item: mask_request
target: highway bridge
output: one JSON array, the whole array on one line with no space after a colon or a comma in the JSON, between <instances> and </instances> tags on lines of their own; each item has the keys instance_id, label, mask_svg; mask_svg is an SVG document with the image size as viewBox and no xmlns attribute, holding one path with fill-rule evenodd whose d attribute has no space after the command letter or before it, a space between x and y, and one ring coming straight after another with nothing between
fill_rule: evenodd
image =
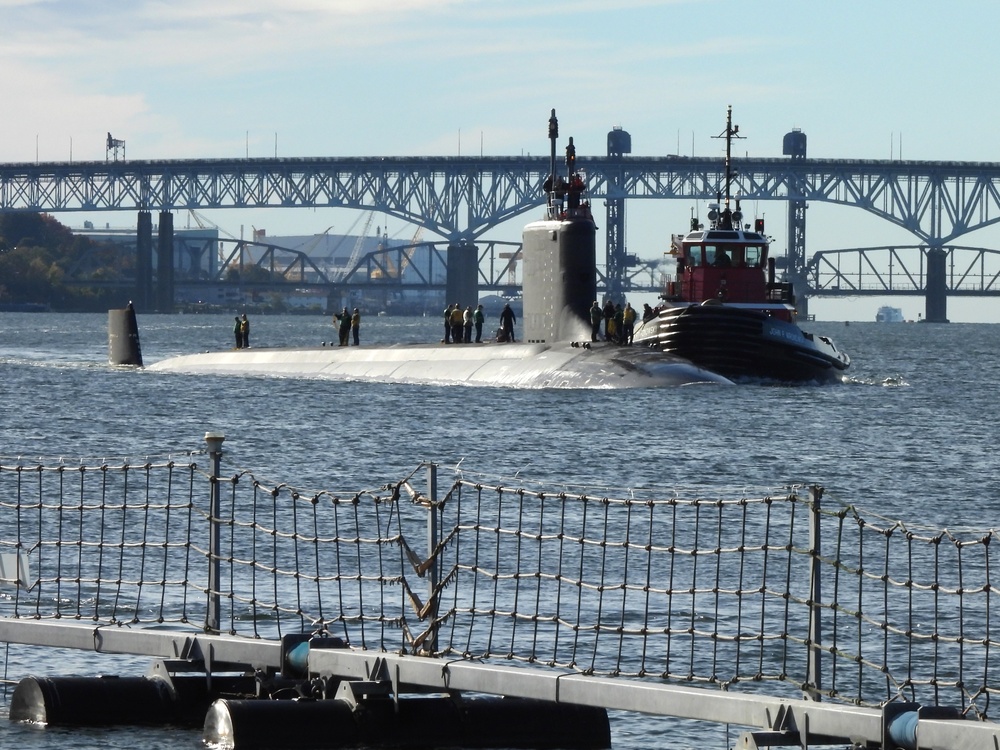
<instances>
[{"instance_id":1,"label":"highway bridge","mask_svg":"<svg viewBox=\"0 0 1000 750\"><path fill-rule=\"evenodd\" d=\"M913 294L925 296L927 321L945 321L948 295L995 295L1000 293L1000 251L955 244L960 237L1000 222L999 163L943 162L805 158L805 135L795 130L784 137L784 157L739 159L733 193L744 200L786 202L789 206L787 258L783 269L797 287L803 311L808 297ZM160 232L172 225L171 212L187 209L329 207L374 210L411 223L443 238L449 250L483 241L491 229L541 204L549 163L548 157L401 157L213 159L0 164L0 211L79 212L136 210L139 214L139 243L152 245L150 212L161 211ZM587 173L592 201L606 204L608 240L606 272L600 284L612 296L645 287L644 263L623 246L625 201L675 199L713 200L720 191L725 173L722 157L631 156L628 136L609 135L609 156L578 159L577 167ZM895 247L846 249L807 255L805 209L812 201L859 208L912 234L915 244Z\"/></svg>"}]
</instances>

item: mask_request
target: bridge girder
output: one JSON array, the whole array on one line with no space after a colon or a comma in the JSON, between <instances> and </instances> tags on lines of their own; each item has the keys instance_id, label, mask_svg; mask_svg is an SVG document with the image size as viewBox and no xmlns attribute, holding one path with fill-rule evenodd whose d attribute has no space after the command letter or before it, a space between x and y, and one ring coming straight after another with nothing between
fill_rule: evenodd
<instances>
[{"instance_id":1,"label":"bridge girder","mask_svg":"<svg viewBox=\"0 0 1000 750\"><path fill-rule=\"evenodd\" d=\"M0 165L0 211L62 212L66 211L161 210L287 207L336 207L377 210L422 227L451 241L474 240L494 227L542 203L542 185L550 167L546 157L331 158L42 163ZM739 160L733 191L740 199L822 201L861 208L912 233L918 240L939 247L962 235L1000 222L1000 163L748 158ZM588 173L592 199L713 199L724 184L724 166L722 158L628 156L581 158L577 166Z\"/></svg>"},{"instance_id":2,"label":"bridge girder","mask_svg":"<svg viewBox=\"0 0 1000 750\"><path fill-rule=\"evenodd\" d=\"M46 212L294 207L335 207L384 212L437 234L449 243L478 242L487 231L541 204L550 162L544 157L379 157L371 158L333 158L140 161L0 164L0 211ZM959 236L1000 222L1000 163L781 158L739 160L732 193L743 200L779 200L803 207L808 200L858 207L906 230L930 248L940 249ZM717 196L726 178L723 158L628 156L581 158L577 167L587 172L591 199L680 199L711 200ZM790 253L786 269L789 278L801 280L799 297L869 294L919 294L926 281L927 254L921 251L918 269L893 274L893 263L905 270L905 260L896 252L883 273L871 259L871 248L824 252L808 260L804 254ZM936 304L943 310L945 294L993 294L995 279L981 271L977 290L964 281L954 285L955 258L936 255L933 276ZM826 266L832 252L853 252L859 266L857 283L846 283L839 264ZM613 268L611 259L602 283L625 281L629 291L644 291L623 268ZM909 289L894 288L882 278L909 278ZM488 288L503 288L492 273L482 280ZM312 272L305 259L298 259L300 277ZM352 273L364 263L377 266L380 260L370 254ZM818 274L821 267L838 281L831 283ZM871 277L872 290L864 290L866 274ZM960 276L966 281L977 275L968 272Z\"/></svg>"}]
</instances>

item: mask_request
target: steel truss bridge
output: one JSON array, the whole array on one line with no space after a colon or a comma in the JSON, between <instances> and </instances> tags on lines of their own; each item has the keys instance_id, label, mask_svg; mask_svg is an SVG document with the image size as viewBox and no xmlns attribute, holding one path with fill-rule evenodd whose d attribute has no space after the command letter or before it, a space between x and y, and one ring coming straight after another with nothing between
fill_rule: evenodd
<instances>
[{"instance_id":1,"label":"steel truss bridge","mask_svg":"<svg viewBox=\"0 0 1000 750\"><path fill-rule=\"evenodd\" d=\"M450 244L473 243L493 228L541 204L549 163L546 157L361 157L29 163L0 165L0 211L48 212L296 207L334 207L380 211L438 234ZM733 192L744 200L790 202L787 272L802 297L877 294L925 294L928 320L944 320L948 294L992 295L1000 259L992 249L958 248L951 244L964 235L1000 222L1000 163L825 159L792 158L740 159ZM577 166L586 172L593 201L659 199L713 200L723 185L724 159L675 156L639 157L628 155L580 159ZM908 231L917 241L917 245L882 249L889 266L875 264L879 256L873 248L827 251L807 259L804 248L804 207L811 200L860 208ZM638 260L618 250L608 261L608 277L622 278ZM963 271L977 265L982 269L976 274Z\"/></svg>"},{"instance_id":2,"label":"steel truss bridge","mask_svg":"<svg viewBox=\"0 0 1000 750\"><path fill-rule=\"evenodd\" d=\"M181 281L186 286L226 284L234 271L240 273L242 286L263 291L280 291L290 286L320 289L371 290L390 288L394 291L425 289L447 289L447 242L428 241L379 249L363 254L352 267L334 271L321 266L306 252L264 242L205 236L193 237L175 235L175 252L195 259L189 262L181 261L182 266L197 266L199 259L216 253L220 262L213 271L189 270ZM514 295L519 284L512 280L516 269L519 242L486 240L476 243L479 272L479 289ZM96 246L80 256L67 272L72 283L98 287L126 286L124 282L91 276L107 259L106 248ZM136 242L118 244L123 255L135 254ZM650 277L650 290L658 263L647 263L642 266ZM248 277L244 272L252 266L261 272Z\"/></svg>"},{"instance_id":3,"label":"steel truss bridge","mask_svg":"<svg viewBox=\"0 0 1000 750\"><path fill-rule=\"evenodd\" d=\"M821 251L814 255L806 268L806 272L818 294L830 297L844 297L872 294L887 296L919 294L927 289L929 273L933 260L929 246L907 245ZM947 292L950 296L1000 296L1000 251L966 246L948 245L937 249L945 260Z\"/></svg>"}]
</instances>

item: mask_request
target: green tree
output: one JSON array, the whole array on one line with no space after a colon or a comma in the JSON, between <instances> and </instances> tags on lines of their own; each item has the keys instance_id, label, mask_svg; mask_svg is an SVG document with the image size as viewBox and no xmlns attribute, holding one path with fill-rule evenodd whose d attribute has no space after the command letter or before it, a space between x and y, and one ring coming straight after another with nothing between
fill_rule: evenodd
<instances>
[{"instance_id":1,"label":"green tree","mask_svg":"<svg viewBox=\"0 0 1000 750\"><path fill-rule=\"evenodd\" d=\"M111 251L86 237L77 236L49 215L33 213L2 213L0 217L0 302L47 304L55 309L107 309L107 299L119 296L104 290L87 289L67 284L70 271L83 260L88 261L88 267L95 272L102 270L116 280L122 278L122 265Z\"/></svg>"}]
</instances>

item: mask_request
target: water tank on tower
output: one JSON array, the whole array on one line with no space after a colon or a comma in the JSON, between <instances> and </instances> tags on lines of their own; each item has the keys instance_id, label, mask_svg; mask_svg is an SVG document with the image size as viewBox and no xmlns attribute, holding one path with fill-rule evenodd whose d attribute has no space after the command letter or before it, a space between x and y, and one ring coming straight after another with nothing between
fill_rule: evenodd
<instances>
[{"instance_id":1,"label":"water tank on tower","mask_svg":"<svg viewBox=\"0 0 1000 750\"><path fill-rule=\"evenodd\" d=\"M631 138L630 134L619 126L615 126L608 134L608 156L618 156L631 153Z\"/></svg>"},{"instance_id":2,"label":"water tank on tower","mask_svg":"<svg viewBox=\"0 0 1000 750\"><path fill-rule=\"evenodd\" d=\"M796 128L784 136L783 143L783 154L795 158L806 158L807 139L806 135L800 130Z\"/></svg>"}]
</instances>

